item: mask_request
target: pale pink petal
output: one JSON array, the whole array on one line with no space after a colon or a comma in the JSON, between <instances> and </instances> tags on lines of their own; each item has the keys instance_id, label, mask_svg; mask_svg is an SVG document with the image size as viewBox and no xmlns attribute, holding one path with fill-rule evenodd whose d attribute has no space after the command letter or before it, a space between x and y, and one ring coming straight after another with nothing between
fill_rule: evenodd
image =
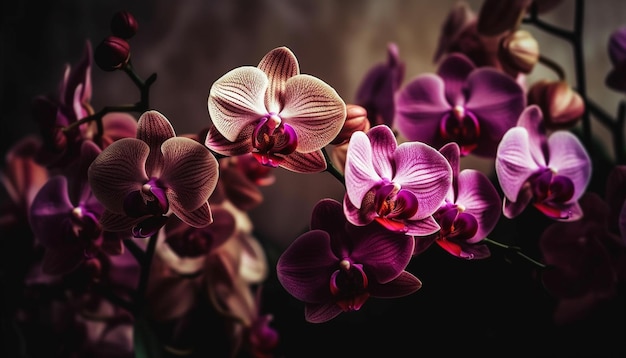
<instances>
[{"instance_id":1,"label":"pale pink petal","mask_svg":"<svg viewBox=\"0 0 626 358\"><path fill-rule=\"evenodd\" d=\"M161 146L166 140L175 136L175 132L168 119L163 115L156 111L152 110L143 113L139 118L137 132L137 138L148 144L150 151L145 165L146 171L149 177L159 177L163 166L163 159L161 151Z\"/></svg>"},{"instance_id":2,"label":"pale pink petal","mask_svg":"<svg viewBox=\"0 0 626 358\"><path fill-rule=\"evenodd\" d=\"M274 112L278 113L283 106L283 97L285 90L285 86L288 79L299 74L299 67L297 59L290 49L286 47L279 47L274 49L265 55L257 67L267 75L269 82L265 95L265 105L268 112Z\"/></svg>"},{"instance_id":3,"label":"pale pink petal","mask_svg":"<svg viewBox=\"0 0 626 358\"><path fill-rule=\"evenodd\" d=\"M530 145L529 147L533 158L538 165L546 165L546 156L543 150L547 150L547 136L543 120L543 115L540 108L536 105L530 105L522 112L518 120L517 125L526 129L528 133Z\"/></svg>"},{"instance_id":4,"label":"pale pink petal","mask_svg":"<svg viewBox=\"0 0 626 358\"><path fill-rule=\"evenodd\" d=\"M346 115L346 106L343 100L332 87L319 79L309 75L298 75L287 80L285 91L285 102L284 107L280 113L280 117L294 128L298 138L297 151L306 153L320 149L330 143L339 133L345 121Z\"/></svg>"},{"instance_id":5,"label":"pale pink petal","mask_svg":"<svg viewBox=\"0 0 626 358\"><path fill-rule=\"evenodd\" d=\"M590 158L584 147L578 138L573 134L567 131L555 131L548 139L548 145L550 153L549 167L557 172L557 174L565 176L572 180L574 187L574 194L570 201L576 201L581 197L590 181L592 168Z\"/></svg>"},{"instance_id":6,"label":"pale pink petal","mask_svg":"<svg viewBox=\"0 0 626 358\"><path fill-rule=\"evenodd\" d=\"M133 227L140 222L146 218L144 217L134 218L126 215L112 212L106 209L101 216L99 220L101 225L105 231L118 232L122 232L127 231L130 235L132 227Z\"/></svg>"},{"instance_id":7,"label":"pale pink petal","mask_svg":"<svg viewBox=\"0 0 626 358\"><path fill-rule=\"evenodd\" d=\"M269 113L263 103L269 80L264 72L256 67L244 66L232 70L221 77L212 85L208 100L208 110L214 126L228 141L235 141L242 129Z\"/></svg>"},{"instance_id":8,"label":"pale pink petal","mask_svg":"<svg viewBox=\"0 0 626 358\"><path fill-rule=\"evenodd\" d=\"M371 188L382 180L374 168L371 143L369 137L364 133L359 131L353 134L349 143L345 169L346 191L351 203L355 205L356 208L360 208L364 197Z\"/></svg>"},{"instance_id":9,"label":"pale pink petal","mask_svg":"<svg viewBox=\"0 0 626 358\"><path fill-rule=\"evenodd\" d=\"M89 168L88 173L88 177L91 188L94 195L108 210L118 213L124 212L123 204L126 197L130 192L140 190L143 184L147 182L148 178L145 171L145 162L148 156L149 148L147 144L140 140L133 138L123 138L113 143L98 155Z\"/></svg>"},{"instance_id":10,"label":"pale pink petal","mask_svg":"<svg viewBox=\"0 0 626 358\"><path fill-rule=\"evenodd\" d=\"M308 153L303 153L295 152L285 157L283 162L279 166L283 168L296 173L318 173L327 169L326 161L321 150Z\"/></svg>"},{"instance_id":11,"label":"pale pink petal","mask_svg":"<svg viewBox=\"0 0 626 358\"><path fill-rule=\"evenodd\" d=\"M519 192L526 181L539 167L532 158L530 151L528 133L523 127L515 127L506 132L501 141L498 147L495 165L496 172L500 186L505 196L511 201L516 201Z\"/></svg>"},{"instance_id":12,"label":"pale pink petal","mask_svg":"<svg viewBox=\"0 0 626 358\"><path fill-rule=\"evenodd\" d=\"M374 168L381 178L392 179L394 172L393 154L397 147L397 142L395 136L390 128L386 125L379 125L372 128L367 132L372 148L372 160Z\"/></svg>"},{"instance_id":13,"label":"pale pink petal","mask_svg":"<svg viewBox=\"0 0 626 358\"><path fill-rule=\"evenodd\" d=\"M458 194L456 204L464 207L466 212L474 216L478 223L478 229L474 237L467 241L470 243L475 243L485 238L495 227L500 217L502 208L502 201L496 189L487 176L478 170L470 169L465 169L459 174L458 181Z\"/></svg>"}]
</instances>

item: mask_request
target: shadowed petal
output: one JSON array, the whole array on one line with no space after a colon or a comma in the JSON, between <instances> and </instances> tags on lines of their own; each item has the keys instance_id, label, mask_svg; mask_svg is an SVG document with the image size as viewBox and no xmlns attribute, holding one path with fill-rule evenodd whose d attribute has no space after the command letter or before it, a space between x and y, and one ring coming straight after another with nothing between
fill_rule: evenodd
<instances>
[{"instance_id":1,"label":"shadowed petal","mask_svg":"<svg viewBox=\"0 0 626 358\"><path fill-rule=\"evenodd\" d=\"M291 50L283 46L274 49L264 56L257 67L265 73L269 81L265 96L265 105L268 112L274 112L278 113L283 106L283 98L287 80L299 74L299 67L297 59Z\"/></svg>"},{"instance_id":2,"label":"shadowed petal","mask_svg":"<svg viewBox=\"0 0 626 358\"><path fill-rule=\"evenodd\" d=\"M191 139L183 137L177 137L166 141L162 146L164 162L164 171L161 180L170 190L167 191L169 201L178 200L177 206L189 211L194 210L207 201L209 197L215 188L218 180L218 163L214 156L202 145ZM175 196L169 195L175 193Z\"/></svg>"},{"instance_id":3,"label":"shadowed petal","mask_svg":"<svg viewBox=\"0 0 626 358\"><path fill-rule=\"evenodd\" d=\"M213 222L213 219L209 204L206 202L198 208L192 211L186 210L178 206L178 200L174 199L175 200L171 200L171 209L177 217L189 225L197 228L201 228L205 227L209 225Z\"/></svg>"},{"instance_id":4,"label":"shadowed petal","mask_svg":"<svg viewBox=\"0 0 626 358\"><path fill-rule=\"evenodd\" d=\"M449 189L452 183L452 171L450 165L444 156L438 151L424 143L416 142L405 142L400 144L394 153L394 161L396 164L396 174L393 182L400 184L402 188L411 191L416 197L418 201L419 209L415 216L410 219L422 219L432 214L439 208Z\"/></svg>"},{"instance_id":5,"label":"shadowed petal","mask_svg":"<svg viewBox=\"0 0 626 358\"><path fill-rule=\"evenodd\" d=\"M500 142L498 149L495 164L495 168L500 186L505 196L511 201L516 201L519 192L524 184L532 173L540 168L534 161L530 153L528 133L524 128L520 127L509 129Z\"/></svg>"},{"instance_id":6,"label":"shadowed petal","mask_svg":"<svg viewBox=\"0 0 626 358\"><path fill-rule=\"evenodd\" d=\"M555 131L548 139L548 143L550 154L549 167L557 172L557 174L565 176L572 180L574 187L574 194L569 201L575 201L579 199L585 191L588 184L591 178L591 161L584 147L578 138L573 134L567 131Z\"/></svg>"},{"instance_id":7,"label":"shadowed petal","mask_svg":"<svg viewBox=\"0 0 626 358\"><path fill-rule=\"evenodd\" d=\"M149 146L150 150L145 166L148 177L159 177L163 166L163 159L161 151L161 146L166 140L175 136L175 132L168 119L163 115L157 111L151 110L143 113L138 120L137 134L137 138L145 142Z\"/></svg>"},{"instance_id":8,"label":"shadowed petal","mask_svg":"<svg viewBox=\"0 0 626 358\"><path fill-rule=\"evenodd\" d=\"M278 261L276 267L278 279L287 292L296 298L304 302L319 303L329 301L331 294L329 284L332 273L338 268L339 259L333 254L330 248L330 239L329 234L321 230L312 230L300 236L283 252Z\"/></svg>"},{"instance_id":9,"label":"shadowed petal","mask_svg":"<svg viewBox=\"0 0 626 358\"><path fill-rule=\"evenodd\" d=\"M437 73L444 82L445 94L447 100L452 106L463 105L465 101L463 89L466 80L470 74L476 67L470 59L466 55L459 53L452 53L443 60L439 66Z\"/></svg>"},{"instance_id":10,"label":"shadowed petal","mask_svg":"<svg viewBox=\"0 0 626 358\"><path fill-rule=\"evenodd\" d=\"M99 221L105 231L117 232L121 232L126 231L130 234L132 227L133 227L140 222L145 219L145 215L144 217L135 218L122 214L115 213L108 210L105 210L101 216Z\"/></svg>"},{"instance_id":11,"label":"shadowed petal","mask_svg":"<svg viewBox=\"0 0 626 358\"><path fill-rule=\"evenodd\" d=\"M514 203L505 197L503 200L503 213L505 217L511 219L521 214L531 201L533 196L532 188L528 185L524 185L519 192Z\"/></svg>"},{"instance_id":12,"label":"shadowed petal","mask_svg":"<svg viewBox=\"0 0 626 358\"><path fill-rule=\"evenodd\" d=\"M371 143L369 137L364 133L359 131L354 133L351 137L348 148L345 167L346 191L351 203L357 208L361 207L364 196L377 184L383 180L376 171L373 164L373 156Z\"/></svg>"},{"instance_id":13,"label":"shadowed petal","mask_svg":"<svg viewBox=\"0 0 626 358\"><path fill-rule=\"evenodd\" d=\"M69 239L67 236L71 231L71 213L74 206L69 200L67 184L67 179L61 175L50 178L43 186L36 195L32 203L29 219L35 237L46 247L62 247L67 245Z\"/></svg>"},{"instance_id":14,"label":"shadowed petal","mask_svg":"<svg viewBox=\"0 0 626 358\"><path fill-rule=\"evenodd\" d=\"M289 79L286 84L285 93L285 103L280 115L283 120L291 125L296 132L298 141L296 150L300 152L309 152L320 149L330 143L339 133L345 121L346 115L346 106L343 100L332 87L321 80L309 75L299 75Z\"/></svg>"},{"instance_id":15,"label":"shadowed petal","mask_svg":"<svg viewBox=\"0 0 626 358\"><path fill-rule=\"evenodd\" d=\"M123 138L135 138L137 134L138 122L131 114L120 112L112 112L114 113L109 113L103 116L102 120L103 128L103 135L102 139L103 148L105 148L113 142Z\"/></svg>"},{"instance_id":16,"label":"shadowed petal","mask_svg":"<svg viewBox=\"0 0 626 358\"><path fill-rule=\"evenodd\" d=\"M327 232L332 237L343 234L346 222L346 219L343 214L343 210L341 204L333 199L328 198L322 199L315 205L311 215L310 229L314 230L318 229Z\"/></svg>"},{"instance_id":17,"label":"shadowed petal","mask_svg":"<svg viewBox=\"0 0 626 358\"><path fill-rule=\"evenodd\" d=\"M47 248L44 253L42 268L43 272L55 275L61 275L66 274L78 268L85 258L83 248L79 245L69 245L61 249L55 249Z\"/></svg>"},{"instance_id":18,"label":"shadowed petal","mask_svg":"<svg viewBox=\"0 0 626 358\"><path fill-rule=\"evenodd\" d=\"M253 150L252 141L252 134L255 126L250 126L243 128L235 140L236 141L230 141L223 136L217 129L215 126L211 126L206 137L205 144L208 148L220 154L227 156L236 156L249 153Z\"/></svg>"},{"instance_id":19,"label":"shadowed petal","mask_svg":"<svg viewBox=\"0 0 626 358\"><path fill-rule=\"evenodd\" d=\"M438 150L446 159L449 163L452 171L452 178L456 181L459 173L460 167L460 148L457 142L450 142L445 145Z\"/></svg>"},{"instance_id":20,"label":"shadowed petal","mask_svg":"<svg viewBox=\"0 0 626 358\"><path fill-rule=\"evenodd\" d=\"M123 203L126 197L130 192L140 190L143 184L148 181L145 170L145 162L148 156L149 148L147 144L140 140L132 138L123 138L113 143L102 152L98 156L90 166L88 172L88 178L93 193L100 202L109 210L119 213L124 213Z\"/></svg>"},{"instance_id":21,"label":"shadowed petal","mask_svg":"<svg viewBox=\"0 0 626 358\"><path fill-rule=\"evenodd\" d=\"M397 142L395 136L390 128L385 125L379 125L372 128L366 133L370 141L372 150L372 161L374 169L381 178L392 179L394 173L393 156L397 146Z\"/></svg>"},{"instance_id":22,"label":"shadowed petal","mask_svg":"<svg viewBox=\"0 0 626 358\"><path fill-rule=\"evenodd\" d=\"M438 237L438 235L432 234L433 235L419 236L414 236L415 245L413 253L413 257L414 256L418 255L425 251L435 242Z\"/></svg>"},{"instance_id":23,"label":"shadowed petal","mask_svg":"<svg viewBox=\"0 0 626 358\"><path fill-rule=\"evenodd\" d=\"M458 205L463 205L465 212L472 215L478 221L478 230L472 239L468 240L469 243L475 243L485 238L495 227L501 215L501 199L497 191L489 179L481 172L471 169L465 169L459 174L458 181L458 196L455 202Z\"/></svg>"},{"instance_id":24,"label":"shadowed petal","mask_svg":"<svg viewBox=\"0 0 626 358\"><path fill-rule=\"evenodd\" d=\"M327 165L321 149L310 153L304 153L294 152L284 158L284 160L279 166L283 168L296 173L318 173L327 169Z\"/></svg>"},{"instance_id":25,"label":"shadowed petal","mask_svg":"<svg viewBox=\"0 0 626 358\"><path fill-rule=\"evenodd\" d=\"M255 67L243 66L232 70L221 77L212 85L208 100L208 110L214 126L228 141L235 141L242 129L268 113L264 104L264 98L268 84L267 75L261 70Z\"/></svg>"},{"instance_id":26,"label":"shadowed petal","mask_svg":"<svg viewBox=\"0 0 626 358\"><path fill-rule=\"evenodd\" d=\"M422 282L412 274L404 270L397 278L384 284L380 284L376 282L372 282L369 288L369 291L372 297L385 298L393 298L402 297L414 293L422 287Z\"/></svg>"},{"instance_id":27,"label":"shadowed petal","mask_svg":"<svg viewBox=\"0 0 626 358\"><path fill-rule=\"evenodd\" d=\"M328 321L334 318L343 312L342 308L334 302L328 303L320 303L322 304L307 303L305 306L305 318L307 322L314 323L323 323Z\"/></svg>"}]
</instances>

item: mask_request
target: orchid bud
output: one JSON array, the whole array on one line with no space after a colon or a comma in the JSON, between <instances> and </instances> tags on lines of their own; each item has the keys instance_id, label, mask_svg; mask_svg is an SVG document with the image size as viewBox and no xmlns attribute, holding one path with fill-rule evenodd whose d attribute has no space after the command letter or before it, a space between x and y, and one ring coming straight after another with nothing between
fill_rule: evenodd
<instances>
[{"instance_id":1,"label":"orchid bud","mask_svg":"<svg viewBox=\"0 0 626 358\"><path fill-rule=\"evenodd\" d=\"M119 11L113 15L110 26L112 34L123 39L129 39L135 35L137 31L138 27L138 23L134 17L130 12L126 11Z\"/></svg>"},{"instance_id":2,"label":"orchid bud","mask_svg":"<svg viewBox=\"0 0 626 358\"><path fill-rule=\"evenodd\" d=\"M357 105L351 104L347 104L346 109L346 119L342 128L340 132L336 137L330 144L337 145L349 142L350 138L355 131L362 131L366 132L370 128L370 124L367 115L367 111L362 107Z\"/></svg>"},{"instance_id":3,"label":"orchid bud","mask_svg":"<svg viewBox=\"0 0 626 358\"><path fill-rule=\"evenodd\" d=\"M533 84L528 93L528 105L535 104L540 107L544 115L545 124L547 128L555 129L572 127L584 112L585 108L584 102L581 96L577 93L563 80L558 81L542 80Z\"/></svg>"},{"instance_id":4,"label":"orchid bud","mask_svg":"<svg viewBox=\"0 0 626 358\"><path fill-rule=\"evenodd\" d=\"M130 56L130 47L127 41L117 36L107 36L98 46L95 51L94 58L97 65L105 71L113 71L121 68L128 63Z\"/></svg>"},{"instance_id":5,"label":"orchid bud","mask_svg":"<svg viewBox=\"0 0 626 358\"><path fill-rule=\"evenodd\" d=\"M530 73L539 59L539 44L529 31L522 30L518 30L503 39L499 48L498 55L499 59L504 67L515 73L521 72L526 74Z\"/></svg>"}]
</instances>

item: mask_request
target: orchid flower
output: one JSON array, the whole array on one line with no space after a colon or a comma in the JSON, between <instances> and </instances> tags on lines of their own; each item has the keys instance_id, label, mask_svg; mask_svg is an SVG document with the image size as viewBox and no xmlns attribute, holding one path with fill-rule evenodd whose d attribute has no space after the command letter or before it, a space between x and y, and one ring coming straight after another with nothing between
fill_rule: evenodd
<instances>
[{"instance_id":1,"label":"orchid flower","mask_svg":"<svg viewBox=\"0 0 626 358\"><path fill-rule=\"evenodd\" d=\"M334 89L316 77L300 73L299 65L294 54L287 47L279 47L266 54L257 67L247 66L236 68L225 74L212 85L208 100L208 109L213 124L206 138L205 146L223 155L234 156L252 153L262 165L284 168L291 171L302 173L320 172L326 169L326 163L321 149L331 142L341 130L346 117L346 105Z\"/></svg>"},{"instance_id":2,"label":"orchid flower","mask_svg":"<svg viewBox=\"0 0 626 358\"><path fill-rule=\"evenodd\" d=\"M452 182L452 172L449 164L445 157L435 149L421 142L405 142L399 145L391 129L383 124L372 128L367 133L355 132L351 138L348 148L345 169L346 193L344 197L344 212L349 222L355 225L364 226L375 220L389 230L405 233L409 235L429 235L440 229L432 215L441 205Z\"/></svg>"},{"instance_id":3,"label":"orchid flower","mask_svg":"<svg viewBox=\"0 0 626 358\"><path fill-rule=\"evenodd\" d=\"M450 54L442 61L436 74L423 74L410 81L398 94L396 101L396 113L395 124L400 134L411 141L420 141L438 148L449 142L458 142L462 157L471 154L494 159L497 146L505 132L516 124L518 118L526 104L525 94L521 86L509 76L493 68L484 67L478 68L463 54Z\"/></svg>"},{"instance_id":4,"label":"orchid flower","mask_svg":"<svg viewBox=\"0 0 626 358\"><path fill-rule=\"evenodd\" d=\"M622 92L626 92L626 26L624 26L612 32L609 41L608 52L609 50L609 58L613 67L606 76L605 83L611 89Z\"/></svg>"},{"instance_id":5,"label":"orchid flower","mask_svg":"<svg viewBox=\"0 0 626 358\"><path fill-rule=\"evenodd\" d=\"M494 186L486 175L476 169L465 169L460 172L460 150L458 144L453 142L445 145L439 150L448 160L452 169L452 184L442 205L433 216L442 229L430 237L415 237L416 243L415 254L422 252L431 244L433 239L438 245L451 254L458 257L468 259L482 259L490 256L489 247L481 242L495 227L501 215L501 198Z\"/></svg>"},{"instance_id":6,"label":"orchid flower","mask_svg":"<svg viewBox=\"0 0 626 358\"><path fill-rule=\"evenodd\" d=\"M94 194L106 209L100 222L104 228L113 231L122 231L131 230L135 237L147 237L157 232L165 223L169 215L173 213L184 222L194 227L205 227L213 221L208 201L209 197L215 188L218 180L218 163L214 156L201 144L189 138L177 137L168 119L159 112L152 110L142 114L138 123L137 138L125 138L115 141L100 154L89 168L89 180Z\"/></svg>"},{"instance_id":7,"label":"orchid flower","mask_svg":"<svg viewBox=\"0 0 626 358\"><path fill-rule=\"evenodd\" d=\"M356 311L360 309L369 297L389 298L406 296L421 288L421 281L405 270L411 258L414 247L414 240L407 235L390 231L375 223L364 226L355 226L348 223L342 212L342 205L334 199L322 199L313 210L310 231L298 237L279 257L276 268L278 280L288 293L305 303L305 317L308 322L319 323L329 321L343 312Z\"/></svg>"},{"instance_id":8,"label":"orchid flower","mask_svg":"<svg viewBox=\"0 0 626 358\"><path fill-rule=\"evenodd\" d=\"M541 110L534 104L525 109L521 115L517 126L506 132L498 148L495 167L499 183L505 195L503 213L508 218L516 217L531 203L545 215L556 220L571 221L580 219L583 214L577 201L585 191L591 177L591 160L586 150L578 138L567 130L555 131L548 135L543 127Z\"/></svg>"}]
</instances>

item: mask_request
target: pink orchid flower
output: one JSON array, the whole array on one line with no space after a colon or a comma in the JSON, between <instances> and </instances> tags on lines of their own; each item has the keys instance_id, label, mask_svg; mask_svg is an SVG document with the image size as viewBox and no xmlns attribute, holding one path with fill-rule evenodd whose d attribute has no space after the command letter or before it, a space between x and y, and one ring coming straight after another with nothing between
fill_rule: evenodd
<instances>
[{"instance_id":1,"label":"pink orchid flower","mask_svg":"<svg viewBox=\"0 0 626 358\"><path fill-rule=\"evenodd\" d=\"M297 60L293 53L286 47L279 47L266 54L257 67L247 66L236 68L227 73L215 82L211 88L208 100L208 108L213 124L206 138L206 146L223 155L234 156L252 153L260 163L273 167L282 167L291 171L305 173L320 172L327 168L321 149L331 142L341 130L346 117L346 105L334 89L319 79L309 75L301 74Z\"/></svg>"},{"instance_id":2,"label":"pink orchid flower","mask_svg":"<svg viewBox=\"0 0 626 358\"><path fill-rule=\"evenodd\" d=\"M125 231L131 229L134 236L139 237L151 236L164 225L170 213L174 214L184 222L194 227L205 227L213 221L208 202L209 197L215 188L218 180L218 164L216 159L201 143L185 137L176 137L174 130L167 118L159 112L152 110L143 113L138 122L137 138L123 138L112 143L97 157L89 168L88 177L94 194L106 209L101 220L103 228L113 231Z\"/></svg>"}]
</instances>

